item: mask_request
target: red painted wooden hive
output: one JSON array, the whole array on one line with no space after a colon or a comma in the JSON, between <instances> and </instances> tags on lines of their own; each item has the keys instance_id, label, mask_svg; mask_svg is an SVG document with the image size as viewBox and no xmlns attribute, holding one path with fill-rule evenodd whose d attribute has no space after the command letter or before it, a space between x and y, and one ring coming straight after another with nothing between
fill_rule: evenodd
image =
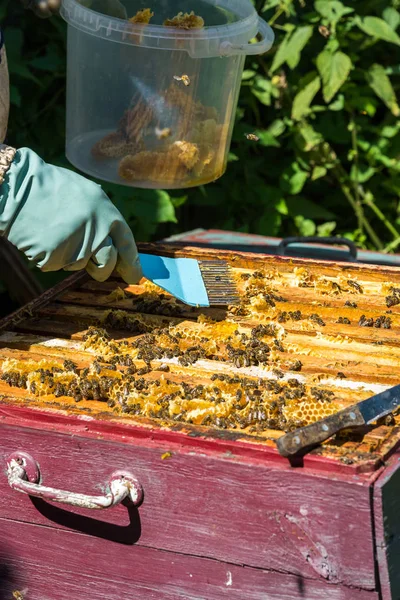
<instances>
[{"instance_id":1,"label":"red painted wooden hive","mask_svg":"<svg viewBox=\"0 0 400 600\"><path fill-rule=\"evenodd\" d=\"M217 251L157 247L157 253L226 260L232 267L243 304L235 309L191 309L157 293L147 284L125 288L117 279L101 284L76 275L1 323L0 341L0 427L2 462L0 504L0 598L26 598L30 600L102 599L295 600L387 600L400 598L399 450L400 420L396 415L366 429L337 436L293 465L278 455L274 442L285 430L310 422L399 382L400 272L396 269L337 264ZM27 452L38 465L42 485L89 495L107 494L110 475L118 470L133 475L144 491L140 507L127 502L100 512L58 504L17 492L8 485L7 467L14 452Z\"/></svg>"}]
</instances>

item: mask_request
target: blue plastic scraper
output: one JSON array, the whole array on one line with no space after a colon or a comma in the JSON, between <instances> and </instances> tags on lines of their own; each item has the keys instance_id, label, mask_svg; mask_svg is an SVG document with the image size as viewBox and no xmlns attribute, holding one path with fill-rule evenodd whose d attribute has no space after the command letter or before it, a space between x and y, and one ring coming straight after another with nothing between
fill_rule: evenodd
<instances>
[{"instance_id":1,"label":"blue plastic scraper","mask_svg":"<svg viewBox=\"0 0 400 600\"><path fill-rule=\"evenodd\" d=\"M144 277L186 304L200 307L225 306L239 303L239 298L235 284L230 271L230 267L224 261L218 260L213 261L209 260L200 261L189 258L169 258L155 255L139 254Z\"/></svg>"}]
</instances>

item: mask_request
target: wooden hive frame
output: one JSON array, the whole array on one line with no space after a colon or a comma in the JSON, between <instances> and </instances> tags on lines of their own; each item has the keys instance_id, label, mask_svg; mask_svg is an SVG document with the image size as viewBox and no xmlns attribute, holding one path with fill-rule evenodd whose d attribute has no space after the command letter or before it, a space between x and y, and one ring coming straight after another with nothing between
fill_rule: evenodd
<instances>
[{"instance_id":1,"label":"wooden hive frame","mask_svg":"<svg viewBox=\"0 0 400 600\"><path fill-rule=\"evenodd\" d=\"M259 323L271 324L281 331L281 346L272 344L271 359L265 364L238 368L224 360L202 360L183 366L176 361L154 361L153 370L168 362L170 370L167 378L174 382L195 382L199 385L211 385L210 378L215 372L255 380L262 378L284 382L298 378L309 389L327 389L333 392L336 409L352 404L399 382L396 371L400 363L399 333L400 323L400 302L394 301L400 284L400 274L397 269L322 262L211 250L143 245L141 251L172 256L184 256L201 259L221 258L231 265L242 296L253 272L260 271L266 276L260 289L267 298L255 312L243 315L221 309L196 309L180 306L175 316L163 313L143 316L145 322L159 328L170 322L194 332L201 328L197 320L202 313L219 324L234 323L250 340L251 332ZM88 328L104 320L104 312L118 310L135 316L134 302L149 289L142 285L126 287L122 296L114 292L124 284L114 278L101 285L78 273L1 322L0 362L4 369L4 361L53 361L61 367L65 358L74 361L80 370L89 367L96 357L85 345L84 338ZM251 423L243 429L201 424L127 414L94 399L75 402L74 398L50 394L38 397L26 388L17 388L0 381L0 398L3 406L23 407L52 414L87 415L106 426L111 423L159 436L171 436L182 444L197 437L197 443L210 447L234 448L236 452L250 453L273 460L284 460L277 456L275 441L282 434L281 430L265 427L261 429ZM314 464L366 471L375 468L397 448L400 438L400 418L394 417L372 427L335 438L316 450L306 460ZM106 328L118 344L137 340L138 336L120 326L115 328L115 318ZM165 373L154 370L142 377L152 380L166 377ZM138 368L146 367L142 360L134 360ZM301 362L301 371L293 370L297 360Z\"/></svg>"}]
</instances>

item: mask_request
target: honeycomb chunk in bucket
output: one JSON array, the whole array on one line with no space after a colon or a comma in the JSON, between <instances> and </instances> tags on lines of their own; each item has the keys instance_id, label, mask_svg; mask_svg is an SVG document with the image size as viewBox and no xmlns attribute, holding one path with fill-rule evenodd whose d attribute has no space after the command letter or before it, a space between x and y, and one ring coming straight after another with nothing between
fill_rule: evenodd
<instances>
[{"instance_id":1,"label":"honeycomb chunk in bucket","mask_svg":"<svg viewBox=\"0 0 400 600\"><path fill-rule=\"evenodd\" d=\"M121 160L119 167L119 173L120 177L130 182L137 181L148 180L156 182L173 183L184 178L187 172L186 168L176 155L172 156L168 156L168 152L154 152L144 151L134 155L128 155Z\"/></svg>"},{"instance_id":2,"label":"honeycomb chunk in bucket","mask_svg":"<svg viewBox=\"0 0 400 600\"><path fill-rule=\"evenodd\" d=\"M134 24L149 24L151 19L154 15L154 13L149 8L145 8L147 9L139 10L136 15L130 18L129 21L130 22Z\"/></svg>"},{"instance_id":3,"label":"honeycomb chunk in bucket","mask_svg":"<svg viewBox=\"0 0 400 600\"><path fill-rule=\"evenodd\" d=\"M193 10L189 13L179 12L176 16L171 19L166 19L164 22L164 26L168 27L172 27L189 30L190 29L199 29L204 27L205 23L203 18L194 14Z\"/></svg>"},{"instance_id":4,"label":"honeycomb chunk in bucket","mask_svg":"<svg viewBox=\"0 0 400 600\"><path fill-rule=\"evenodd\" d=\"M97 142L92 149L92 154L96 159L113 158L121 158L129 154L137 153L141 148L141 144L133 142L133 143L128 142L123 135L117 132L109 134Z\"/></svg>"}]
</instances>

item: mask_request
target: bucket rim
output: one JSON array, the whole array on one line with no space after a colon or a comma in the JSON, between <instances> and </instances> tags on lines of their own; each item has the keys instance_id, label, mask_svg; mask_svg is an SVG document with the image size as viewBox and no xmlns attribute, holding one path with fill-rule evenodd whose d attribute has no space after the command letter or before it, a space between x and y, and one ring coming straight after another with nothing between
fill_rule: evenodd
<instances>
[{"instance_id":1,"label":"bucket rim","mask_svg":"<svg viewBox=\"0 0 400 600\"><path fill-rule=\"evenodd\" d=\"M211 43L217 41L223 46L226 42L236 42L243 45L247 43L256 36L260 28L260 20L263 24L264 33L267 27L269 38L269 48L272 44L274 37L273 31L267 23L260 18L250 0L241 0L238 4L242 10L237 21L220 25L206 26L200 29L186 30L158 25L151 25L135 24L120 18L108 16L80 4L79 0L62 0L60 14L68 24L88 33L113 41L118 41L125 44L146 46L145 40L155 39L159 40L158 47L162 49L162 40L178 40L183 44L193 45L199 43ZM231 7L231 0L208 0L211 4L225 8ZM121 39L115 39L116 35L122 35ZM181 45L180 49L187 49ZM246 10L248 14L244 16Z\"/></svg>"}]
</instances>

